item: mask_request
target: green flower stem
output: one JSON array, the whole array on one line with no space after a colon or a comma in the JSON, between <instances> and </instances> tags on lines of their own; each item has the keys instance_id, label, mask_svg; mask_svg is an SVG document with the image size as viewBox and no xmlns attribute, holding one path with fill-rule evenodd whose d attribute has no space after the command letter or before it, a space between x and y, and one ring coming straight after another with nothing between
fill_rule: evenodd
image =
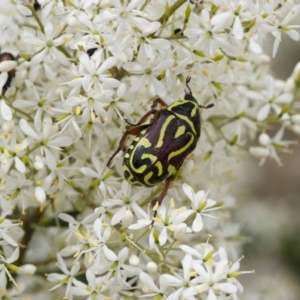
<instances>
[{"instance_id":1,"label":"green flower stem","mask_svg":"<svg viewBox=\"0 0 300 300\"><path fill-rule=\"evenodd\" d=\"M26 23L20 23L19 26L22 27L26 27L31 28L35 30L39 30L40 27L38 26Z\"/></svg>"},{"instance_id":2,"label":"green flower stem","mask_svg":"<svg viewBox=\"0 0 300 300\"><path fill-rule=\"evenodd\" d=\"M55 38L55 39L58 38L64 34L65 30L65 28L66 30L68 26L66 25L64 25L62 29L60 31Z\"/></svg>"},{"instance_id":3,"label":"green flower stem","mask_svg":"<svg viewBox=\"0 0 300 300\"><path fill-rule=\"evenodd\" d=\"M35 10L34 9L33 5L29 4L28 6L27 4L27 8L29 8L32 13L32 15L38 24L41 31L42 32L44 33L44 28L43 24L37 14Z\"/></svg>"},{"instance_id":4,"label":"green flower stem","mask_svg":"<svg viewBox=\"0 0 300 300\"><path fill-rule=\"evenodd\" d=\"M8 100L7 102L7 105L13 109L14 110L22 115L26 116L32 123L33 121L33 120L31 116L29 116L31 115L22 110L18 108L12 106L12 102L11 104Z\"/></svg>"},{"instance_id":5,"label":"green flower stem","mask_svg":"<svg viewBox=\"0 0 300 300\"><path fill-rule=\"evenodd\" d=\"M72 57L66 49L61 45L59 46L55 47L67 57L70 58L72 58Z\"/></svg>"},{"instance_id":6,"label":"green flower stem","mask_svg":"<svg viewBox=\"0 0 300 300\"><path fill-rule=\"evenodd\" d=\"M170 7L170 12L168 16L163 15L158 21L161 23L166 23L171 16L175 13L177 9L183 5L183 4L187 2L187 0L177 0L174 4L174 5Z\"/></svg>"},{"instance_id":7,"label":"green flower stem","mask_svg":"<svg viewBox=\"0 0 300 300\"><path fill-rule=\"evenodd\" d=\"M140 10L143 11L149 3L150 1L151 0L146 0L144 4L142 6Z\"/></svg>"},{"instance_id":8,"label":"green flower stem","mask_svg":"<svg viewBox=\"0 0 300 300\"><path fill-rule=\"evenodd\" d=\"M166 258L168 254L171 250L175 250L173 249L175 248L172 249L172 248L176 242L175 238L170 244L166 250L164 254L165 254Z\"/></svg>"},{"instance_id":9,"label":"green flower stem","mask_svg":"<svg viewBox=\"0 0 300 300\"><path fill-rule=\"evenodd\" d=\"M148 228L135 240L135 244L136 243L148 232L149 232Z\"/></svg>"}]
</instances>

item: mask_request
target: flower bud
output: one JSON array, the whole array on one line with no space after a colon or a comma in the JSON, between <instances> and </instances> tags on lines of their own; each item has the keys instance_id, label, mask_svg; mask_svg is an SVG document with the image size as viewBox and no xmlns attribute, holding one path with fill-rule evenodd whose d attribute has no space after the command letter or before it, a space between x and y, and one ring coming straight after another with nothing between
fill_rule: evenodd
<instances>
[{"instance_id":1,"label":"flower bud","mask_svg":"<svg viewBox=\"0 0 300 300\"><path fill-rule=\"evenodd\" d=\"M129 264L132 266L138 266L140 262L140 259L135 255L131 255L129 258Z\"/></svg>"},{"instance_id":2,"label":"flower bud","mask_svg":"<svg viewBox=\"0 0 300 300\"><path fill-rule=\"evenodd\" d=\"M39 186L38 185L35 189L35 197L38 202L42 204L43 203L45 202L46 198L46 194L44 190Z\"/></svg>"},{"instance_id":3,"label":"flower bud","mask_svg":"<svg viewBox=\"0 0 300 300\"><path fill-rule=\"evenodd\" d=\"M14 60L5 60L0 62L0 72L8 72L12 70L18 65L16 61Z\"/></svg>"},{"instance_id":4,"label":"flower bud","mask_svg":"<svg viewBox=\"0 0 300 300\"><path fill-rule=\"evenodd\" d=\"M264 54L260 55L258 57L258 64L263 65L265 65L269 64L270 60L270 57L268 55Z\"/></svg>"},{"instance_id":5,"label":"flower bud","mask_svg":"<svg viewBox=\"0 0 300 300\"><path fill-rule=\"evenodd\" d=\"M249 152L254 156L260 158L265 158L269 156L270 155L270 151L268 149L260 147L250 147Z\"/></svg>"},{"instance_id":6,"label":"flower bud","mask_svg":"<svg viewBox=\"0 0 300 300\"><path fill-rule=\"evenodd\" d=\"M122 218L122 225L126 228L128 228L132 223L133 219L133 215L131 211L129 210L127 210L124 214Z\"/></svg>"},{"instance_id":7,"label":"flower bud","mask_svg":"<svg viewBox=\"0 0 300 300\"><path fill-rule=\"evenodd\" d=\"M43 169L44 167L44 163L40 161L35 161L34 164L34 168L38 171Z\"/></svg>"},{"instance_id":8,"label":"flower bud","mask_svg":"<svg viewBox=\"0 0 300 300\"><path fill-rule=\"evenodd\" d=\"M68 20L68 25L71 27L76 26L78 22L77 20L78 19L73 16L71 16Z\"/></svg>"},{"instance_id":9,"label":"flower bud","mask_svg":"<svg viewBox=\"0 0 300 300\"><path fill-rule=\"evenodd\" d=\"M35 273L36 271L36 266L35 266L31 264L27 264L20 266L18 270L18 273L25 274L31 274L31 275Z\"/></svg>"},{"instance_id":10,"label":"flower bud","mask_svg":"<svg viewBox=\"0 0 300 300\"><path fill-rule=\"evenodd\" d=\"M262 133L259 137L259 141L260 145L265 146L266 146L270 145L271 141L270 137L266 133Z\"/></svg>"},{"instance_id":11,"label":"flower bud","mask_svg":"<svg viewBox=\"0 0 300 300\"><path fill-rule=\"evenodd\" d=\"M154 262L149 262L147 265L147 269L149 273L156 273L158 269L158 267L156 263Z\"/></svg>"}]
</instances>

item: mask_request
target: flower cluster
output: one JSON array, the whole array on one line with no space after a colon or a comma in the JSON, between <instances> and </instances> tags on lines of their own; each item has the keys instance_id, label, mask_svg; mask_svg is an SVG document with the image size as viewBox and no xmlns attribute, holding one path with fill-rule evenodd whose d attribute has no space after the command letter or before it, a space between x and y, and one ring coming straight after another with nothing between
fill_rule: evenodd
<instances>
[{"instance_id":1,"label":"flower cluster","mask_svg":"<svg viewBox=\"0 0 300 300\"><path fill-rule=\"evenodd\" d=\"M18 0L14 1L2 0L0 4L0 137L0 211L0 295L10 296L8 279L17 284L10 273L20 270L25 261L42 265L40 272L47 273L46 280L55 284L50 287L51 293L61 293L67 300L77 296L85 296L89 299L123 299L143 297L174 300L181 299L237 299L243 288L236 278L239 274L239 261L231 264L225 251L237 261L239 247L232 242L239 232L228 229L232 223L229 216L236 200L227 193L237 172L236 163L241 155L250 154L259 158L261 164L270 157L280 164L279 152L289 152L288 146L295 142L283 140L284 133L288 130L300 135L300 107L297 100L300 84L300 69L298 64L289 79L285 82L272 78L268 68L269 57L263 53L262 42L267 33L274 36L273 57L276 53L283 34L297 41L300 37L292 22L300 11L300 6L293 1L195 0ZM119 154L114 157L112 170L107 167L107 162L116 148L127 124L136 122L149 111L153 99L158 97L168 104L185 96L187 88L184 81L191 76L190 88L200 105L214 104L214 108L202 112L202 130L200 142L192 155L188 156L167 193L154 218L150 204L163 188L159 185L149 188L132 186L125 181ZM42 235L48 237L42 245L33 237ZM18 289L21 296L30 295L31 290ZM18 225L23 225L24 232L14 230ZM279 132L271 139L274 125ZM29 265L27 269L33 272L36 267ZM47 298L47 289L40 291ZM212 184L216 186L205 192ZM205 243L208 235L213 237Z\"/></svg>"}]
</instances>

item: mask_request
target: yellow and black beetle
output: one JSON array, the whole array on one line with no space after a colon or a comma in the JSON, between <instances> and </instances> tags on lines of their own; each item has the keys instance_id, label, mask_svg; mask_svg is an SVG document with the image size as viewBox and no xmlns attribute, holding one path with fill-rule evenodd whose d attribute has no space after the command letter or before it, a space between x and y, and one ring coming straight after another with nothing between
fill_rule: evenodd
<instances>
[{"instance_id":1,"label":"yellow and black beetle","mask_svg":"<svg viewBox=\"0 0 300 300\"><path fill-rule=\"evenodd\" d=\"M120 141L118 148L108 161L107 166L110 167L112 160L120 150L125 151L123 165L124 175L127 181L134 185L142 185L151 187L165 180L164 187L157 199L158 205L161 204L173 179L176 172L182 165L185 159L195 148L200 137L201 131L201 124L199 108L209 108L213 106L212 104L206 106L198 105L197 101L193 96L189 84L191 77L187 77L186 84L188 91L185 95L184 99L175 101L168 106L163 100L159 98L155 99L150 111L145 114L137 124L133 124L125 120L131 127L125 131ZM136 135L130 146L125 150L125 142L128 135ZM158 104L166 108L157 109ZM154 211L155 218L157 211Z\"/></svg>"}]
</instances>

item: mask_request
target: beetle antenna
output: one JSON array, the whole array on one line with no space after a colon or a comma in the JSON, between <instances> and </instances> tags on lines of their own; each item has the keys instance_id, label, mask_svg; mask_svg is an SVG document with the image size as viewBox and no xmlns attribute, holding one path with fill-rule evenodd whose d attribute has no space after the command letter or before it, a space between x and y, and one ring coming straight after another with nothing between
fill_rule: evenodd
<instances>
[{"instance_id":1,"label":"beetle antenna","mask_svg":"<svg viewBox=\"0 0 300 300\"><path fill-rule=\"evenodd\" d=\"M212 103L206 106L199 105L199 106L197 107L202 108L208 109L214 106L214 104Z\"/></svg>"},{"instance_id":2,"label":"beetle antenna","mask_svg":"<svg viewBox=\"0 0 300 300\"><path fill-rule=\"evenodd\" d=\"M191 82L191 78L189 75L186 79L186 87L188 88L189 92L188 94L186 91L186 94L192 95L192 93L191 89L189 85L190 80Z\"/></svg>"}]
</instances>

